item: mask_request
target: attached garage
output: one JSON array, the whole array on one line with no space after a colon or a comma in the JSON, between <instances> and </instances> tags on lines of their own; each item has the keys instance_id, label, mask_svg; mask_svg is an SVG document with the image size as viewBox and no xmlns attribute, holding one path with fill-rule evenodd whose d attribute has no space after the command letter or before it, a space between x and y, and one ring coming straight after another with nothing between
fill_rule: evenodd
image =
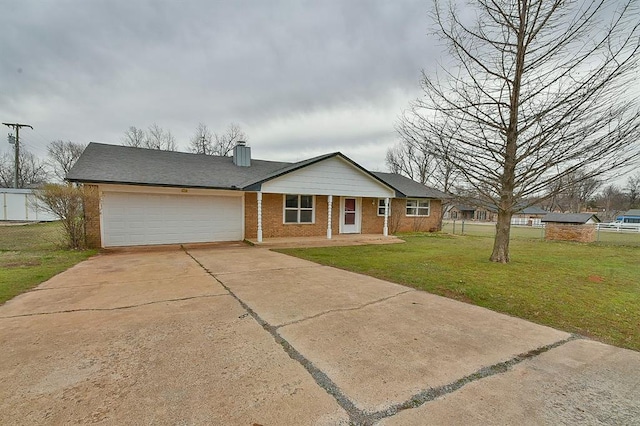
<instances>
[{"instance_id":1,"label":"attached garage","mask_svg":"<svg viewBox=\"0 0 640 426\"><path fill-rule=\"evenodd\" d=\"M138 192L116 192L104 191L101 198L102 220L102 241L104 247L167 244L228 241L239 241L243 239L243 197L239 195L199 195L187 193L173 194Z\"/></svg>"}]
</instances>

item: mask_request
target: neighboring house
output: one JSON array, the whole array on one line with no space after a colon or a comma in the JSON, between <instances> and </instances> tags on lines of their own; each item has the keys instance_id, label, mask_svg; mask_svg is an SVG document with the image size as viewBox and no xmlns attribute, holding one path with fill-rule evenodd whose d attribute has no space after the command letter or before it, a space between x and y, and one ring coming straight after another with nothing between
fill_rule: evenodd
<instances>
[{"instance_id":1,"label":"neighboring house","mask_svg":"<svg viewBox=\"0 0 640 426\"><path fill-rule=\"evenodd\" d=\"M631 209L622 215L617 217L616 220L617 221L624 223L629 223L640 224L640 209Z\"/></svg>"},{"instance_id":2,"label":"neighboring house","mask_svg":"<svg viewBox=\"0 0 640 426\"><path fill-rule=\"evenodd\" d=\"M97 191L99 202L86 206L88 240L91 245L101 247L202 242L253 240L261 243L263 238L321 236L331 237L335 234L367 233L387 235L389 231L426 231L438 229L442 199L448 196L397 174L370 172L339 152L324 155L294 163L276 162L251 159L251 148L240 142L234 149L232 158L90 143L67 176L68 181L81 183Z\"/></svg>"},{"instance_id":3,"label":"neighboring house","mask_svg":"<svg viewBox=\"0 0 640 426\"><path fill-rule=\"evenodd\" d=\"M512 216L511 224L516 225L540 226L542 221L540 220L544 217L549 213L548 211L536 206L530 206L521 210Z\"/></svg>"},{"instance_id":4,"label":"neighboring house","mask_svg":"<svg viewBox=\"0 0 640 426\"><path fill-rule=\"evenodd\" d=\"M445 218L455 220L473 220L475 211L475 207L464 205L452 205L446 213Z\"/></svg>"},{"instance_id":5,"label":"neighboring house","mask_svg":"<svg viewBox=\"0 0 640 426\"><path fill-rule=\"evenodd\" d=\"M483 222L496 222L498 214L496 206L479 204L477 205L452 205L449 209L444 218L455 220L469 220ZM526 225L539 224L541 218L549 212L538 207L533 206L522 209L512 216L512 224Z\"/></svg>"}]
</instances>

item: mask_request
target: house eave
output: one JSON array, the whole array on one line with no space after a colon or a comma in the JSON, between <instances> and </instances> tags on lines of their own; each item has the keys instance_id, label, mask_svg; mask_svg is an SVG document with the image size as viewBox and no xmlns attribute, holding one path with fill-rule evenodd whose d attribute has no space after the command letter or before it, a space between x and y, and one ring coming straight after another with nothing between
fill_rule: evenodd
<instances>
[{"instance_id":1,"label":"house eave","mask_svg":"<svg viewBox=\"0 0 640 426\"><path fill-rule=\"evenodd\" d=\"M67 178L66 180L70 182L87 184L108 185L118 185L139 186L150 187L173 188L184 188L203 189L222 190L243 191L243 189L234 186L230 187L214 186L192 185L185 185L161 183L136 182L116 181L81 179L71 179Z\"/></svg>"}]
</instances>

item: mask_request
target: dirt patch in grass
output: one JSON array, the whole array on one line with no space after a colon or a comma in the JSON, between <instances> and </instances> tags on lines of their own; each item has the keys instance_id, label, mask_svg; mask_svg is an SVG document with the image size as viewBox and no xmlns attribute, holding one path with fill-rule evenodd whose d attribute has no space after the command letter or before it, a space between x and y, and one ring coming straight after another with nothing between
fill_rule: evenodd
<instances>
[{"instance_id":1,"label":"dirt patch in grass","mask_svg":"<svg viewBox=\"0 0 640 426\"><path fill-rule=\"evenodd\" d=\"M15 262L11 262L3 264L3 267L8 268L24 267L33 266L37 266L41 264L41 262L37 260L28 260L30 261Z\"/></svg>"},{"instance_id":2,"label":"dirt patch in grass","mask_svg":"<svg viewBox=\"0 0 640 426\"><path fill-rule=\"evenodd\" d=\"M604 281L604 279L602 276L596 275L592 275L588 277L588 281L596 283L599 283Z\"/></svg>"}]
</instances>

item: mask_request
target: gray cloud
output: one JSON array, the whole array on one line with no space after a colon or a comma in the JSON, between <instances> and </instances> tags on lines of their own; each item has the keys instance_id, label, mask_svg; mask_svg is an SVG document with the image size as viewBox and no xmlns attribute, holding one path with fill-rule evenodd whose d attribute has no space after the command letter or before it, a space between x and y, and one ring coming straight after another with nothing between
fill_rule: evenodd
<instances>
[{"instance_id":1,"label":"gray cloud","mask_svg":"<svg viewBox=\"0 0 640 426\"><path fill-rule=\"evenodd\" d=\"M393 124L396 117L409 100L417 95L420 69L429 67L439 48L427 36L429 2L420 1L233 1L26 1L2 6L13 11L0 17L0 24L6 37L0 39L0 118L30 123L36 128L33 136L24 131L25 144L37 151L42 150L49 138L118 143L125 129L131 125L146 127L154 122L172 131L184 147L199 121L220 132L231 122L240 123L248 134L256 156L273 159L293 159L294 153L320 153L339 150L371 168L383 168L384 152L394 140Z\"/></svg>"}]
</instances>

